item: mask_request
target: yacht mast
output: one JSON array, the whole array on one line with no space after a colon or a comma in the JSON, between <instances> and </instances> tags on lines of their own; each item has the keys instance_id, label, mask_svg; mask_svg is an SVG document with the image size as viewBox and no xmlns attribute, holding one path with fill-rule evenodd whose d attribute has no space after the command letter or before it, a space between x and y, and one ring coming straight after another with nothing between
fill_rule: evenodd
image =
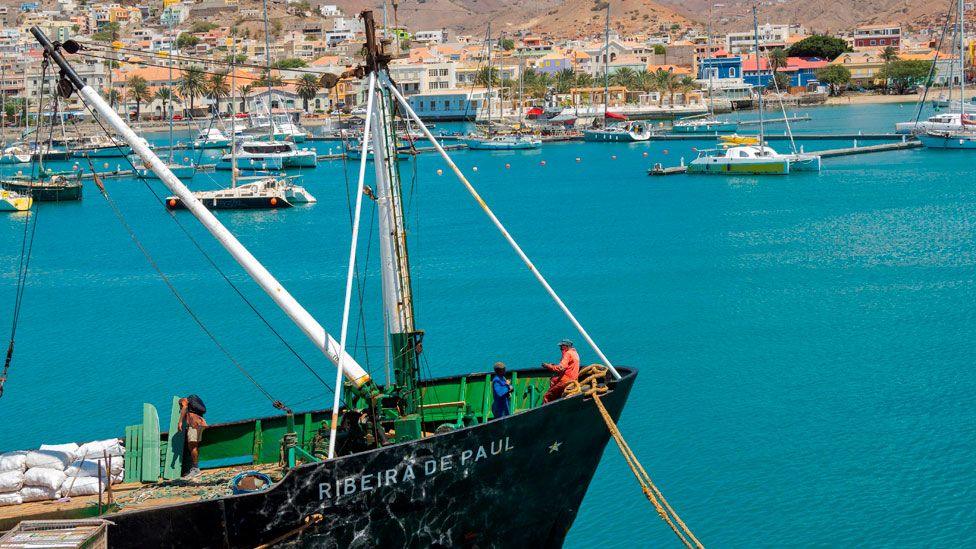
<instances>
[{"instance_id":1,"label":"yacht mast","mask_svg":"<svg viewBox=\"0 0 976 549\"><path fill-rule=\"evenodd\" d=\"M489 21L487 25L486 41L487 55L487 99L488 103L487 122L487 136L490 137L492 133L491 119L492 107L492 86L493 82L492 73L492 55L491 32L491 25Z\"/></svg>"},{"instance_id":2,"label":"yacht mast","mask_svg":"<svg viewBox=\"0 0 976 549\"><path fill-rule=\"evenodd\" d=\"M80 51L80 45L70 40L63 44L53 45L40 28L30 27L31 33L45 50L45 55L57 64L61 70L61 86L69 84L96 113L131 146L135 153L184 204L187 208L244 269L251 277L329 360L341 368L347 380L359 394L370 397L377 394L377 389L370 376L353 357L344 351L340 360L339 343L328 334L323 327L198 199L172 172L169 168L134 132L102 97L91 86L86 84L62 55L61 48L70 53Z\"/></svg>"},{"instance_id":3,"label":"yacht mast","mask_svg":"<svg viewBox=\"0 0 976 549\"><path fill-rule=\"evenodd\" d=\"M238 177L236 144L236 130L237 98L236 75L236 39L233 37L228 38L231 55L231 119L230 123L231 143L231 187L235 189ZM218 103L218 117L219 115L219 101Z\"/></svg>"},{"instance_id":4,"label":"yacht mast","mask_svg":"<svg viewBox=\"0 0 976 549\"><path fill-rule=\"evenodd\" d=\"M966 104L965 97L965 39L964 34L965 28L964 23L965 13L964 8L965 4L965 0L958 0L958 27L959 41L960 91L960 115L965 114L965 108Z\"/></svg>"},{"instance_id":5,"label":"yacht mast","mask_svg":"<svg viewBox=\"0 0 976 549\"><path fill-rule=\"evenodd\" d=\"M757 77L758 84L757 90L759 117L759 146L761 151L764 150L764 108L763 104L761 72L760 57L760 47L758 27L758 18L756 5L754 2L753 9L754 27L755 53ZM774 73L773 78L776 78Z\"/></svg>"},{"instance_id":6,"label":"yacht mast","mask_svg":"<svg viewBox=\"0 0 976 549\"><path fill-rule=\"evenodd\" d=\"M168 117L169 145L169 150L168 159L170 164L173 165L173 156L174 142L173 129L174 123L172 115L166 112L169 104L172 99L173 66L173 44L175 40L173 36L173 25L171 24L169 29L169 33L168 64L167 62L168 69L167 92L166 99L164 102L164 113Z\"/></svg>"},{"instance_id":7,"label":"yacht mast","mask_svg":"<svg viewBox=\"0 0 976 549\"><path fill-rule=\"evenodd\" d=\"M609 101L609 75L608 66L610 53L609 52L610 13L610 5L608 1L606 9L605 32L604 63L604 79L605 83L604 106L604 114L602 124L602 126L605 130L607 122L607 116Z\"/></svg>"},{"instance_id":8,"label":"yacht mast","mask_svg":"<svg viewBox=\"0 0 976 549\"><path fill-rule=\"evenodd\" d=\"M708 21L707 26L706 61L711 61L712 39L712 15L714 2L710 0L709 4ZM709 106L709 114L714 118L713 83L713 69L710 64L706 64L706 68L708 71L708 84Z\"/></svg>"},{"instance_id":9,"label":"yacht mast","mask_svg":"<svg viewBox=\"0 0 976 549\"><path fill-rule=\"evenodd\" d=\"M271 71L272 67L271 60L270 44L269 21L269 15L268 11L267 0L262 0L263 8L263 19L265 34L265 44L266 48L265 52L267 76L266 81L267 95L266 106L268 114L268 138L269 142L274 141L274 132L271 107L272 97Z\"/></svg>"}]
</instances>

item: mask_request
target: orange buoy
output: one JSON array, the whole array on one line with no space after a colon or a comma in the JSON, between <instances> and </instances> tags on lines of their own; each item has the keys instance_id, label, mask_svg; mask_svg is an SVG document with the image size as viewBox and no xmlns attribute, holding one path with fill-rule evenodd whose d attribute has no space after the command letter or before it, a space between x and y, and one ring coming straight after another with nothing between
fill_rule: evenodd
<instances>
[{"instance_id":1,"label":"orange buoy","mask_svg":"<svg viewBox=\"0 0 976 549\"><path fill-rule=\"evenodd\" d=\"M171 198L168 202L170 207L175 207L177 203L177 201L175 198Z\"/></svg>"},{"instance_id":2,"label":"orange buoy","mask_svg":"<svg viewBox=\"0 0 976 549\"><path fill-rule=\"evenodd\" d=\"M443 170L441 169L437 169L436 171L437 175L441 175L443 174Z\"/></svg>"},{"instance_id":3,"label":"orange buoy","mask_svg":"<svg viewBox=\"0 0 976 549\"><path fill-rule=\"evenodd\" d=\"M270 200L270 203L272 206L276 206L278 202L277 198L276 197L272 197Z\"/></svg>"}]
</instances>

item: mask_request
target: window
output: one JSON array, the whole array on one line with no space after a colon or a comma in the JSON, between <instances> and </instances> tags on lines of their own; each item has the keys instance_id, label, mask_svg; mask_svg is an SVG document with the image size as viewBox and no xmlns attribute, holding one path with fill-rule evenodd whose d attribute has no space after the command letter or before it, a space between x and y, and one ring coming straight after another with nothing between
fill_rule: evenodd
<instances>
[{"instance_id":1,"label":"window","mask_svg":"<svg viewBox=\"0 0 976 549\"><path fill-rule=\"evenodd\" d=\"M735 68L733 67L734 68L729 68L728 73L729 78L735 78L736 74Z\"/></svg>"},{"instance_id":2,"label":"window","mask_svg":"<svg viewBox=\"0 0 976 549\"><path fill-rule=\"evenodd\" d=\"M871 41L870 39L869 45L873 46L877 45L877 40L873 39Z\"/></svg>"},{"instance_id":3,"label":"window","mask_svg":"<svg viewBox=\"0 0 976 549\"><path fill-rule=\"evenodd\" d=\"M449 100L444 100L446 101L443 101L445 111L450 109L450 102Z\"/></svg>"}]
</instances>

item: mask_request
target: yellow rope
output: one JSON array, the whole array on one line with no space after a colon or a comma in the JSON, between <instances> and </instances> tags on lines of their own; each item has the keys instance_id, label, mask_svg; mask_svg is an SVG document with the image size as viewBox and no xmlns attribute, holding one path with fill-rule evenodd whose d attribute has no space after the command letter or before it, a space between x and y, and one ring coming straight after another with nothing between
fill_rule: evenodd
<instances>
[{"instance_id":1,"label":"yellow rope","mask_svg":"<svg viewBox=\"0 0 976 549\"><path fill-rule=\"evenodd\" d=\"M661 518L665 521L685 547L692 549L704 549L703 545L678 515L654 483L629 446L602 402L600 396L609 390L604 383L607 371L605 367L598 365L590 365L580 371L580 381L569 382L564 393L570 395L582 393L586 396L592 397L607 427L618 446L625 460L637 479L645 496L651 503Z\"/></svg>"}]
</instances>

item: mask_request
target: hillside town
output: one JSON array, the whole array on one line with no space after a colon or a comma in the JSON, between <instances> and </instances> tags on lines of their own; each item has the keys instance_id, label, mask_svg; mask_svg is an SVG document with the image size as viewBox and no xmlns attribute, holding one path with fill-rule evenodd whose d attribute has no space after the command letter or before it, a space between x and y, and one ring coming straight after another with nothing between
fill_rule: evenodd
<instances>
[{"instance_id":1,"label":"hillside town","mask_svg":"<svg viewBox=\"0 0 976 549\"><path fill-rule=\"evenodd\" d=\"M798 102L816 103L847 90L907 93L924 81L933 62L932 81L942 83L959 78L958 58L949 52L948 43L939 52L937 31L922 28L909 34L897 25L858 26L825 42L800 25L770 22L759 25L759 55L754 51L755 33L749 28L711 36L708 24L651 28L636 34L619 35L611 18L607 35L569 38L524 32L465 35L444 29L383 27L401 53L391 66L391 76L421 116L434 120L476 119L490 105L499 113L533 107L581 107L606 104L636 117L667 118L703 111L707 100L716 112L749 106L755 88L768 88ZM344 78L331 90L319 84L323 73L339 75L356 63L364 40L361 20L331 4L273 1L268 14L270 36L265 40L265 18L260 6L232 0L205 0L198 2L128 3L51 0L0 6L0 82L9 121L37 106L44 86L53 86L53 76L42 82L41 50L27 31L37 25L54 40L75 39L85 46L83 61L77 64L87 82L106 92L118 110L138 119L165 119L164 109L179 117L255 111L270 97L271 108L305 113L307 119L354 111L365 103L362 83ZM76 97L65 108L83 114Z\"/></svg>"}]
</instances>

